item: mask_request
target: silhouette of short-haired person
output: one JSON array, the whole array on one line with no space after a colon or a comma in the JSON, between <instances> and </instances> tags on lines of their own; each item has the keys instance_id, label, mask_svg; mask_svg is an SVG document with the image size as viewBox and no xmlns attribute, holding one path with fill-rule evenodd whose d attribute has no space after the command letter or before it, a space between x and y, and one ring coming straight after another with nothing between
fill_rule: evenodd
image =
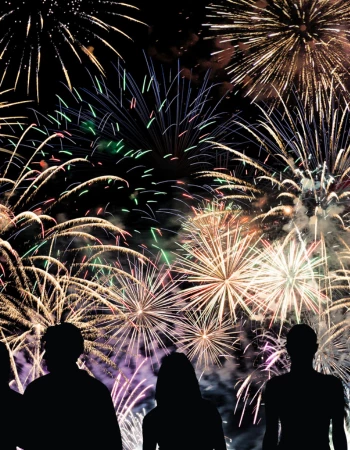
<instances>
[{"instance_id":1,"label":"silhouette of short-haired person","mask_svg":"<svg viewBox=\"0 0 350 450\"><path fill-rule=\"evenodd\" d=\"M6 346L3 342L0 342L0 450L16 450L16 446L20 446L21 442L21 437L19 434L21 430L21 423L20 418L23 412L23 400L22 395L9 388L9 381L11 369L9 352Z\"/></svg>"},{"instance_id":2,"label":"silhouette of short-haired person","mask_svg":"<svg viewBox=\"0 0 350 450\"><path fill-rule=\"evenodd\" d=\"M48 327L42 339L45 349L44 358L50 373L36 380L29 384L24 394L26 410L26 441L25 450L122 450L122 445L120 431L112 400L108 389L104 384L90 376L87 372L78 368L77 360L84 350L84 341L80 330L71 323L63 323L58 325Z\"/></svg>"},{"instance_id":3,"label":"silhouette of short-haired person","mask_svg":"<svg viewBox=\"0 0 350 450\"><path fill-rule=\"evenodd\" d=\"M329 436L331 423L332 425L332 439L335 450L347 450L347 445L344 424L346 408L342 382L332 375L325 375L313 370L313 359L318 348L317 337L313 329L304 323L293 326L287 335L287 343L286 348L291 360L291 369L289 373L275 377L267 382L265 394L266 428L263 444L263 450L330 450Z\"/></svg>"},{"instance_id":4,"label":"silhouette of short-haired person","mask_svg":"<svg viewBox=\"0 0 350 450\"><path fill-rule=\"evenodd\" d=\"M226 447L221 417L215 406L210 402L202 398L197 378L193 366L185 355L181 353L172 353L163 359L158 375L156 387L156 396L157 406L146 415L143 421L143 450L155 450L158 444L160 450L226 450Z\"/></svg>"}]
</instances>

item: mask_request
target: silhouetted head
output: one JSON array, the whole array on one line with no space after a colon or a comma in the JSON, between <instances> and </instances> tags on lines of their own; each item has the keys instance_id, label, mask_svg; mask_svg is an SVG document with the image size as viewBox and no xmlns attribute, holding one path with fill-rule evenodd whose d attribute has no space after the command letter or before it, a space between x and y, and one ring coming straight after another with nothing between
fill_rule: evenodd
<instances>
[{"instance_id":1,"label":"silhouetted head","mask_svg":"<svg viewBox=\"0 0 350 450\"><path fill-rule=\"evenodd\" d=\"M156 387L156 397L157 405L163 407L172 407L181 404L181 405L192 404L199 401L201 399L201 395L198 381L193 366L184 353L173 353L164 357L159 372Z\"/></svg>"},{"instance_id":2,"label":"silhouetted head","mask_svg":"<svg viewBox=\"0 0 350 450\"><path fill-rule=\"evenodd\" d=\"M75 325L68 323L64 323L57 325L48 327L42 339L45 349L44 358L46 361L49 372L54 372L74 367L78 358L84 351L84 340L80 330Z\"/></svg>"},{"instance_id":3,"label":"silhouetted head","mask_svg":"<svg viewBox=\"0 0 350 450\"><path fill-rule=\"evenodd\" d=\"M301 366L305 365L309 365L313 361L314 356L318 349L317 336L314 330L309 326L305 324L298 324L291 328L287 335L287 343L286 347L291 359L292 364L296 364Z\"/></svg>"},{"instance_id":4,"label":"silhouetted head","mask_svg":"<svg viewBox=\"0 0 350 450\"><path fill-rule=\"evenodd\" d=\"M7 385L8 385L9 381L11 367L10 369L10 356L8 350L6 346L3 342L0 342L0 386Z\"/></svg>"}]
</instances>

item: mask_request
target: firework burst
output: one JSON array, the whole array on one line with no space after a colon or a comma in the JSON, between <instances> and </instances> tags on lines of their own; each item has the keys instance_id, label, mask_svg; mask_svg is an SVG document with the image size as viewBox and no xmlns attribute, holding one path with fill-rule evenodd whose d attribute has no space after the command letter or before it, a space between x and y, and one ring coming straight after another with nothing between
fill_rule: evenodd
<instances>
[{"instance_id":1,"label":"firework burst","mask_svg":"<svg viewBox=\"0 0 350 450\"><path fill-rule=\"evenodd\" d=\"M166 343L174 342L174 328L178 320L178 315L181 305L173 300L174 294L177 284L172 277L168 267L160 265L160 259L158 256L154 262L146 262L137 258L133 260L129 259L127 271L132 277L123 279L116 286L116 291L122 300L122 308L123 316L116 315L114 326L113 340L116 340L119 349L126 352L126 359L136 358L140 357L142 353L153 358L158 359L157 350L162 349L166 351L167 347Z\"/></svg>"},{"instance_id":2,"label":"firework burst","mask_svg":"<svg viewBox=\"0 0 350 450\"><path fill-rule=\"evenodd\" d=\"M256 309L265 316L271 315L270 325L276 320L280 321L281 327L287 318L295 317L296 321L300 323L302 311L311 311L318 315L327 304L327 297L322 293L323 283L322 269L324 265L323 259L316 256L318 242L308 246L302 241L287 238L283 243L277 242L271 244L266 241L262 241L262 248L258 250L261 255L257 255L258 265L253 281L256 292L256 302L261 305Z\"/></svg>"},{"instance_id":3,"label":"firework burst","mask_svg":"<svg viewBox=\"0 0 350 450\"><path fill-rule=\"evenodd\" d=\"M50 212L54 207L70 201L86 189L100 182L116 181L115 177L96 177L72 186L63 184L64 191L59 190L56 197L51 195L63 186L56 177L85 161L77 158L55 165L59 161L56 157L53 164L46 163L43 168L39 160L52 140L62 136L52 135L32 149L32 153L24 164L18 153L25 149L28 153L28 146L24 139L31 126L14 145L9 161L4 166L1 174L0 207L1 224L0 229L1 303L0 308L1 338L5 340L17 358L25 358L27 371L16 372L13 358L13 366L18 390L23 391L23 387L30 381L43 374L44 370L40 340L43 332L48 326L65 321L73 323L81 329L84 335L88 354L107 364L112 364L107 354L112 351L112 346L106 342L110 333L106 310L110 316L124 315L119 308L122 300L118 293L102 284L99 280L107 275L111 285L125 276L133 277L118 267L117 260L123 253L146 260L142 255L119 244L129 234L101 217L80 217L57 220ZM32 169L36 162L41 170Z\"/></svg>"},{"instance_id":4,"label":"firework burst","mask_svg":"<svg viewBox=\"0 0 350 450\"><path fill-rule=\"evenodd\" d=\"M232 353L238 340L234 337L238 335L232 324L232 321L223 319L220 323L215 319L198 312L196 313L189 313L185 314L179 327L178 334L179 336L176 344L180 351L186 353L191 360L195 360L198 365L207 367L213 364L221 365L221 360L232 357Z\"/></svg>"},{"instance_id":5,"label":"firework burst","mask_svg":"<svg viewBox=\"0 0 350 450\"><path fill-rule=\"evenodd\" d=\"M333 91L320 106L320 110L310 118L300 102L291 111L285 103L282 113L276 111L270 115L261 108L261 121L257 126L241 122L242 132L249 134L251 146L258 146L261 161L248 156L242 151L226 148L244 168L242 175L222 173L212 173L221 183L218 189L227 193L226 197L239 203L242 208L248 211L270 239L278 239L289 233L294 233L307 242L320 241L320 253L325 261L325 273L326 277L330 267L334 269L339 268L339 249L348 247L349 233L349 185L350 157L349 108L342 97L336 98Z\"/></svg>"},{"instance_id":6,"label":"firework burst","mask_svg":"<svg viewBox=\"0 0 350 450\"><path fill-rule=\"evenodd\" d=\"M182 235L184 243L180 245L181 253L177 257L175 269L185 277L190 286L182 290L179 294L183 299L188 299L189 301L185 308L195 308L200 309L206 314L215 312L220 321L223 317L227 309L235 321L238 308L251 315L250 304L252 300L251 290L252 286L251 281L254 277L257 269L257 258L254 249L260 240L255 232L249 233L245 227L240 224L239 214L231 211L212 214L208 211L199 209L193 218L184 223ZM227 215L232 215L228 220Z\"/></svg>"},{"instance_id":7,"label":"firework burst","mask_svg":"<svg viewBox=\"0 0 350 450\"><path fill-rule=\"evenodd\" d=\"M228 117L218 111L222 98L217 102L213 101L215 86L210 81L208 72L200 86L187 79L179 65L175 72L166 73L165 68L158 74L151 60L146 59L148 71L143 78L143 82L138 83L128 71L119 63L116 67L116 82L112 90L101 80L96 80L93 91L74 91L72 100L79 108L67 107L66 102L61 104L57 119L63 129L68 126L75 139L88 140L92 141L92 152L116 157L134 155L138 158L147 153L147 158L151 160L153 165L148 172L150 177L154 167L161 168L162 172L178 173L182 177L195 171L200 166L205 167L215 161L215 153L208 142L215 139L217 141L226 140L233 133L227 121Z\"/></svg>"},{"instance_id":8,"label":"firework burst","mask_svg":"<svg viewBox=\"0 0 350 450\"><path fill-rule=\"evenodd\" d=\"M336 85L346 90L344 85L348 75L348 55L350 47L349 37L350 13L350 6L342 0L320 0L316 2L309 0L258 0L224 0L208 7L211 31L224 43L231 42L236 54L227 69L232 76L232 84L244 87L248 95L257 98L287 93L296 85L306 104L317 97L320 88L327 90L335 79ZM232 50L232 48L217 51L217 54Z\"/></svg>"},{"instance_id":9,"label":"firework burst","mask_svg":"<svg viewBox=\"0 0 350 450\"><path fill-rule=\"evenodd\" d=\"M119 56L118 52L110 42L110 34L115 32L130 39L128 35L116 26L116 20L119 19L140 22L129 15L130 11L134 12L137 8L126 4L113 1L75 0L66 1L58 0L37 0L13 1L5 0L0 6L0 21L2 31L0 37L0 50L1 58L5 63L5 69L1 82L5 78L10 67L15 66L17 73L15 80L16 87L20 78L25 77L27 81L27 91L29 92L32 80L35 80L36 91L39 99L39 90L41 66L48 59L53 56L59 63L70 88L71 86L70 75L65 60L74 57L81 63L84 58L92 62L100 72L104 72L102 65L94 54L93 47L96 43L101 44Z\"/></svg>"}]
</instances>

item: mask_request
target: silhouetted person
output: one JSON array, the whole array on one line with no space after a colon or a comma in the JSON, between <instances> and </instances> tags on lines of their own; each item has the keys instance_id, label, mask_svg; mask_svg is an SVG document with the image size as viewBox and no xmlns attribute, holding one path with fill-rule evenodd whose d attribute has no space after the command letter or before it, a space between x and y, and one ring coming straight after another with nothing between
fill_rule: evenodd
<instances>
[{"instance_id":1,"label":"silhouetted person","mask_svg":"<svg viewBox=\"0 0 350 450\"><path fill-rule=\"evenodd\" d=\"M25 450L122 450L120 431L113 404L110 394L106 386L99 381L88 375L86 371L79 369L76 363L78 358L84 352L84 343L82 335L79 329L70 323L63 323L59 325L49 327L43 337L45 349L44 357L50 373L30 383L25 392L24 397L26 408L26 441Z\"/></svg>"},{"instance_id":2,"label":"silhouetted person","mask_svg":"<svg viewBox=\"0 0 350 450\"><path fill-rule=\"evenodd\" d=\"M0 450L16 450L16 446L19 446L21 442L20 434L22 425L20 419L23 413L23 399L22 395L10 389L9 385L10 371L11 373L10 358L9 353L5 344L0 341Z\"/></svg>"},{"instance_id":3,"label":"silhouetted person","mask_svg":"<svg viewBox=\"0 0 350 450\"><path fill-rule=\"evenodd\" d=\"M263 443L263 450L330 450L329 436L331 423L334 450L347 450L347 445L344 427L345 411L345 399L341 381L334 376L321 374L313 369L313 359L318 347L316 333L308 326L303 324L293 326L287 335L287 348L291 361L291 369L289 373L275 377L267 382L265 397L266 419L266 431ZM281 428L279 437L279 423Z\"/></svg>"},{"instance_id":4,"label":"silhouetted person","mask_svg":"<svg viewBox=\"0 0 350 450\"><path fill-rule=\"evenodd\" d=\"M173 353L163 359L159 372L156 387L156 395L157 407L148 413L143 420L143 450L155 450L158 443L159 450L226 450L221 417L215 406L202 398L197 378L193 366L183 353Z\"/></svg>"}]
</instances>

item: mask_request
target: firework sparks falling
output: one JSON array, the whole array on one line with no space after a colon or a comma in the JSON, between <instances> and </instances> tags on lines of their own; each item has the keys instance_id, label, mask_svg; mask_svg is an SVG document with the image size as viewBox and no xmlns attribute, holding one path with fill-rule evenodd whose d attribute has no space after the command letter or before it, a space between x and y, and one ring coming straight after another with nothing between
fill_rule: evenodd
<instances>
[{"instance_id":1,"label":"firework sparks falling","mask_svg":"<svg viewBox=\"0 0 350 450\"><path fill-rule=\"evenodd\" d=\"M248 405L253 406L254 423L257 423L259 415L263 392L267 382L271 377L280 375L288 371L289 367L289 362L285 348L285 338L277 336L271 331L265 331L256 338L245 350L245 353L252 344L257 344L257 348L255 352L253 363L253 370L244 378L237 383L237 402L235 412L237 411L240 404L243 404L240 422L241 423Z\"/></svg>"},{"instance_id":2,"label":"firework sparks falling","mask_svg":"<svg viewBox=\"0 0 350 450\"><path fill-rule=\"evenodd\" d=\"M131 378L129 379L124 376L120 371L115 380L111 394L118 420L121 425L127 420L135 406L138 403L144 398L148 390L154 386L150 385L145 386L145 379L136 382L139 372L147 361L145 358L135 369Z\"/></svg>"},{"instance_id":3,"label":"firework sparks falling","mask_svg":"<svg viewBox=\"0 0 350 450\"><path fill-rule=\"evenodd\" d=\"M52 208L70 200L76 195L100 182L117 181L115 177L96 177L72 186L63 185L63 191L59 191L56 197L47 198L47 194L54 192L52 181L57 187L57 176L66 172L68 167L88 162L77 158L55 165L47 164L38 171L31 168L44 153L50 141L60 136L53 134L32 149L32 153L25 163L17 156L23 147L28 153L28 145L23 141L30 127L14 146L12 153L1 174L0 207L0 255L1 277L0 296L1 338L5 340L17 357L25 357L29 369L23 373L15 372L15 360L12 361L18 390L23 391L24 385L44 373L40 340L42 334L48 326L65 321L73 323L81 329L86 341L86 350L90 356L86 362L93 357L107 364L113 364L107 355L113 349L107 342L110 331L106 315L124 316L120 309L122 298L112 289L103 285L99 279L108 276L112 285L114 280L132 276L116 266L114 262L123 254L147 260L140 254L119 244L129 234L101 217L78 217L59 221L49 213ZM56 164L60 160L53 158Z\"/></svg>"},{"instance_id":4,"label":"firework sparks falling","mask_svg":"<svg viewBox=\"0 0 350 450\"><path fill-rule=\"evenodd\" d=\"M209 27L222 43L230 42L234 47L235 55L228 68L232 84L243 86L249 96L255 98L270 96L276 96L276 92L282 94L290 92L295 83L306 104L318 96L319 87L328 89L333 80L343 89L348 73L348 55L350 47L350 5L342 0L320 0L316 2L308 0L260 0L224 0L208 7ZM233 49L224 49L217 52L219 54Z\"/></svg>"},{"instance_id":5,"label":"firework sparks falling","mask_svg":"<svg viewBox=\"0 0 350 450\"><path fill-rule=\"evenodd\" d=\"M17 70L15 81L16 87L20 78L25 77L27 81L27 90L29 94L32 80L34 81L39 100L39 90L41 66L53 55L59 63L70 88L71 84L69 69L65 62L68 53L82 63L84 58L92 62L100 72L104 72L102 65L94 54L93 47L96 43L101 44L119 56L118 52L110 42L110 34L114 32L131 39L128 35L116 26L116 19L140 22L129 15L129 12L134 13L137 8L133 6L113 1L75 0L68 1L56 0L39 1L25 0L4 1L1 5L0 12L1 33L0 38L0 51L1 59L5 61L5 69L1 82L5 78L10 67L14 66Z\"/></svg>"},{"instance_id":6,"label":"firework sparks falling","mask_svg":"<svg viewBox=\"0 0 350 450\"><path fill-rule=\"evenodd\" d=\"M211 140L227 140L232 133L227 121L228 117L219 112L219 106L223 99L216 103L212 101L215 94L215 86L209 81L209 71L199 87L185 78L180 67L174 72L166 73L165 68L158 75L151 60L146 59L148 70L143 79L143 83L138 83L128 71L119 63L116 67L116 87L110 88L101 79L95 82L94 91L72 92L74 102L80 106L76 109L67 107L62 103L56 120L64 127L68 125L70 130L74 130L75 137L81 135L83 140L90 136L93 142L93 152L102 152L118 156L134 154L139 158L146 153L153 165L164 170L178 172L183 176L198 169L199 164L206 167L215 160L216 154L212 150ZM65 123L66 116L72 124Z\"/></svg>"}]
</instances>

